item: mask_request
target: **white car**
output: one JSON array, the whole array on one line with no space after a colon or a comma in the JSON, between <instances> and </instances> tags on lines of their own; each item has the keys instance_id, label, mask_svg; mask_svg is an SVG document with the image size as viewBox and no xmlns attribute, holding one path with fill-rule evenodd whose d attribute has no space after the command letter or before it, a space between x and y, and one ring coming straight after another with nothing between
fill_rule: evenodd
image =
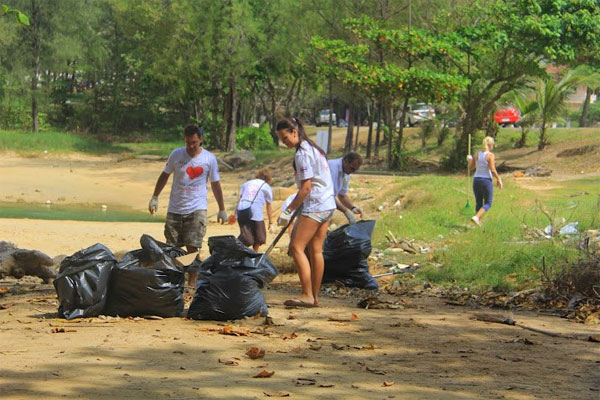
<instances>
[{"instance_id":1,"label":"white car","mask_svg":"<svg viewBox=\"0 0 600 400\"><path fill-rule=\"evenodd\" d=\"M426 120L432 119L436 117L435 110L431 105L424 103L417 103L413 105L409 105L406 115L406 121L405 126L413 127ZM399 127L399 120L396 126Z\"/></svg>"},{"instance_id":2,"label":"white car","mask_svg":"<svg viewBox=\"0 0 600 400\"><path fill-rule=\"evenodd\" d=\"M323 125L329 125L330 111L329 109L323 109L325 110L320 110L318 115L316 119L316 125L317 127ZM333 125L337 125L337 118L336 113L332 113L332 121Z\"/></svg>"}]
</instances>

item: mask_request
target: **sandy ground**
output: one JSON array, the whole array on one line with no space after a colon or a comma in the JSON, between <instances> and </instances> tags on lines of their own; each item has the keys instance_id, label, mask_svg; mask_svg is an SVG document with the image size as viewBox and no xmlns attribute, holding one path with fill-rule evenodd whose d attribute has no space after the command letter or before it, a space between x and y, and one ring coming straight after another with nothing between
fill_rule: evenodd
<instances>
[{"instance_id":1,"label":"sandy ground","mask_svg":"<svg viewBox=\"0 0 600 400\"><path fill-rule=\"evenodd\" d=\"M358 298L324 295L319 309L285 309L283 301L298 292L296 276L284 275L276 278L265 292L274 325L263 326L264 317L232 322L235 330L248 335L231 336L218 333L224 324L175 318L158 320L97 318L68 322L57 318L57 300L53 287L28 276L19 282L23 292L0 297L0 397L14 399L91 398L262 398L281 396L297 398L354 398L465 399L498 398L521 399L597 399L600 395L600 344L585 341L552 337L511 326L476 321L471 318L481 310L449 306L432 291L427 295L397 298L401 305L396 309L363 310L356 306ZM163 162L122 161L112 158L21 158L6 154L0 161L1 174L0 201L87 203L128 206L144 210ZM51 256L70 254L99 241L115 252L139 248L139 236L145 232L162 240L163 223L102 223L0 219L0 239L14 242L21 248L38 249ZM600 335L598 327L573 324L559 318L531 313L517 312L508 314L521 323L555 332ZM222 177L229 209L239 182L239 174L225 173ZM207 235L237 234L237 227L210 222ZM253 345L265 349L264 359L251 360L244 352ZM164 214L168 196L163 192L159 211ZM253 378L263 370L275 373L269 378ZM15 286L15 279L5 279L0 285ZM217 211L214 201L209 206L209 215Z\"/></svg>"}]
</instances>

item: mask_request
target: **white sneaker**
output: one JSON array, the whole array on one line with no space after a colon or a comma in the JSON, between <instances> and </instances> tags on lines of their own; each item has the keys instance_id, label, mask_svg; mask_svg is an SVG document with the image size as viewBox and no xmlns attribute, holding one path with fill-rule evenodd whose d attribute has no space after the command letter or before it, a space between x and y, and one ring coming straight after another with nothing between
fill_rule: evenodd
<instances>
[{"instance_id":1,"label":"white sneaker","mask_svg":"<svg viewBox=\"0 0 600 400\"><path fill-rule=\"evenodd\" d=\"M479 226L481 226L480 220L478 216L473 216L471 219L472 222Z\"/></svg>"}]
</instances>

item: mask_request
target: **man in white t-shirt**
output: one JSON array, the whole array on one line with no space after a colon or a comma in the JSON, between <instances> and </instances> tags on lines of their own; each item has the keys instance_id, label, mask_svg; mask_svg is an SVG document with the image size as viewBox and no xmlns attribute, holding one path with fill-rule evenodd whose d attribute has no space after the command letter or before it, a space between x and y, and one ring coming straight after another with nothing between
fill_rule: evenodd
<instances>
[{"instance_id":1,"label":"man in white t-shirt","mask_svg":"<svg viewBox=\"0 0 600 400\"><path fill-rule=\"evenodd\" d=\"M187 125L184 130L184 134L186 146L174 150L170 155L165 166L156 183L152 198L149 203L149 210L152 215L158 210L158 197L168 181L170 174L174 175L165 226L165 236L169 245L180 247L185 245L188 253L198 252L201 247L203 238L206 232L207 198L207 183L209 178L212 190L219 207L217 222L223 223L227 219L216 157L207 150L201 147L203 140L203 131L196 125ZM197 276L197 271L189 271L188 285L194 287Z\"/></svg>"},{"instance_id":2,"label":"man in white t-shirt","mask_svg":"<svg viewBox=\"0 0 600 400\"><path fill-rule=\"evenodd\" d=\"M350 152L342 158L334 159L328 161L333 183L335 200L337 209L344 213L350 224L356 223L356 219L354 214L358 215L362 218L363 214L361 209L353 205L347 193L349 188L350 174L354 173L359 170L363 162L362 158L358 153Z\"/></svg>"}]
</instances>

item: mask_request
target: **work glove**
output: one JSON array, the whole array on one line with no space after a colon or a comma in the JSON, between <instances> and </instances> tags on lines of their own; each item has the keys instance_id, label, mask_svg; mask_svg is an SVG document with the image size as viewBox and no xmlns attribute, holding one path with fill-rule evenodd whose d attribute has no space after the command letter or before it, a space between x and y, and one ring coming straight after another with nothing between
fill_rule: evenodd
<instances>
[{"instance_id":1,"label":"work glove","mask_svg":"<svg viewBox=\"0 0 600 400\"><path fill-rule=\"evenodd\" d=\"M278 225L281 226L287 226L290 220L292 215L292 211L288 209L286 209L282 211L282 212L279 216L277 222Z\"/></svg>"},{"instance_id":2,"label":"work glove","mask_svg":"<svg viewBox=\"0 0 600 400\"><path fill-rule=\"evenodd\" d=\"M347 209L344 213L346 217L348 220L349 224L351 224L351 225L356 223L356 219L353 213L350 209Z\"/></svg>"},{"instance_id":3,"label":"work glove","mask_svg":"<svg viewBox=\"0 0 600 400\"><path fill-rule=\"evenodd\" d=\"M352 213L357 214L359 214L361 218L363 217L363 213L361 209L360 208L355 206L351 209Z\"/></svg>"},{"instance_id":4,"label":"work glove","mask_svg":"<svg viewBox=\"0 0 600 400\"><path fill-rule=\"evenodd\" d=\"M469 155L466 156L467 163L468 162L470 162L473 158L473 156L469 154Z\"/></svg>"},{"instance_id":5,"label":"work glove","mask_svg":"<svg viewBox=\"0 0 600 400\"><path fill-rule=\"evenodd\" d=\"M276 232L275 226L274 224L270 224L269 227L269 231L271 234L275 234Z\"/></svg>"},{"instance_id":6,"label":"work glove","mask_svg":"<svg viewBox=\"0 0 600 400\"><path fill-rule=\"evenodd\" d=\"M152 215L156 213L158 206L158 196L152 196L151 201L150 199L149 204L148 208L151 215L152 213Z\"/></svg>"},{"instance_id":7,"label":"work glove","mask_svg":"<svg viewBox=\"0 0 600 400\"><path fill-rule=\"evenodd\" d=\"M217 222L223 224L228 219L227 212L224 210L220 210L217 215Z\"/></svg>"}]
</instances>

